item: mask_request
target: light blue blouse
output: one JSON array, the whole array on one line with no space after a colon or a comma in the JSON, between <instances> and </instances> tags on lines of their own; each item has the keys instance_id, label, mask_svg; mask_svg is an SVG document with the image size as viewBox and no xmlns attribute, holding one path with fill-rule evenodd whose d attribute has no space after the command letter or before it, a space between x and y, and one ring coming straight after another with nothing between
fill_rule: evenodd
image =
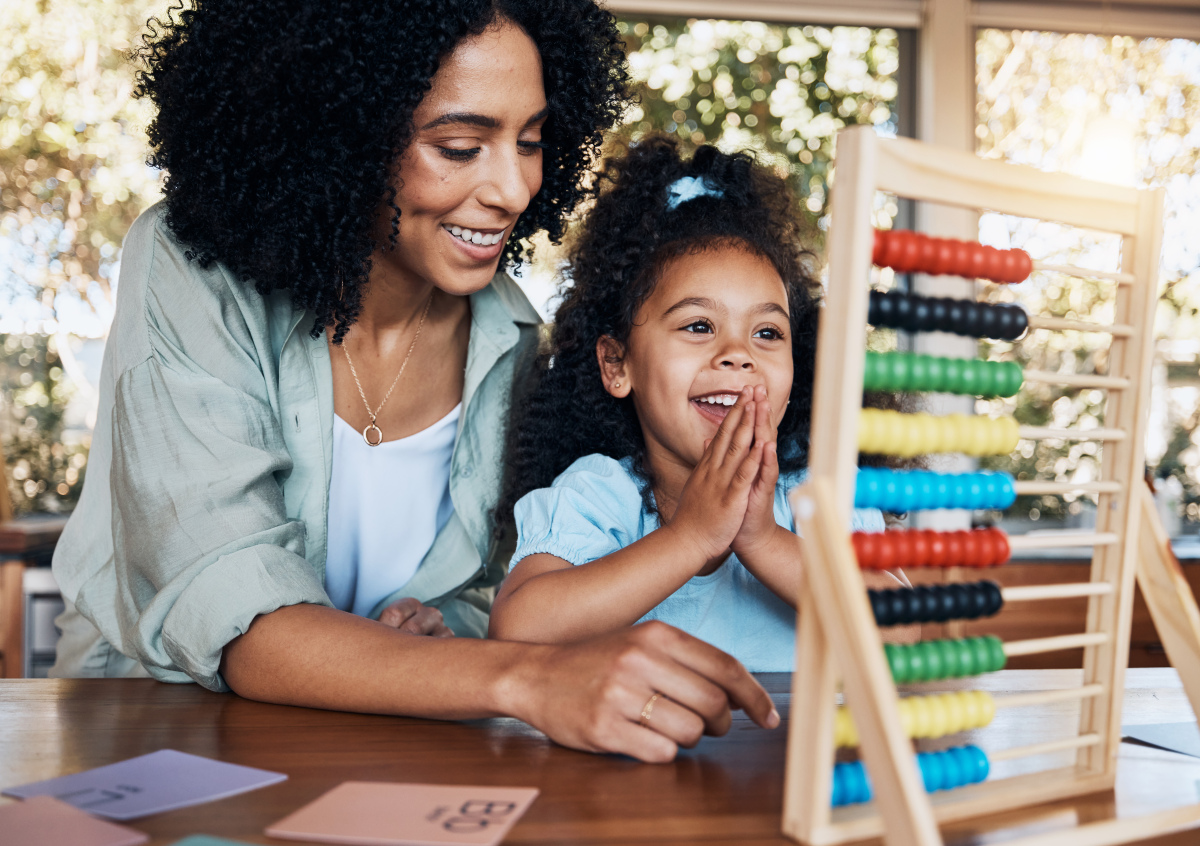
<instances>
[{"instance_id":1,"label":"light blue blouse","mask_svg":"<svg viewBox=\"0 0 1200 846\"><path fill-rule=\"evenodd\" d=\"M511 567L528 555L543 553L554 555L578 566L608 555L633 543L659 527L658 517L645 508L631 459L616 460L596 453L577 460L548 487L530 492L515 505L515 516L519 537ZM752 672L789 672L794 669L795 611L750 573L733 554L712 574L694 577L638 621L659 620L683 630L733 655ZM778 524L794 531L794 521L785 495L803 480L803 473L782 479L776 489L774 513ZM872 508L854 511L853 529L880 532L884 527L882 513Z\"/></svg>"}]
</instances>

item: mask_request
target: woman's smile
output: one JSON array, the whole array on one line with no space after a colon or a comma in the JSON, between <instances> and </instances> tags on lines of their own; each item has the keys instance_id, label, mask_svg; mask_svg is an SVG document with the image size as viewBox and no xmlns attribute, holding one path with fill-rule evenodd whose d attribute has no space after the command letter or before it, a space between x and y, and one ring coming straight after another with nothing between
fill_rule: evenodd
<instances>
[{"instance_id":1,"label":"woman's smile","mask_svg":"<svg viewBox=\"0 0 1200 846\"><path fill-rule=\"evenodd\" d=\"M497 229L473 229L450 224L442 224L443 232L451 238L455 244L469 259L479 262L493 262L503 250L509 228Z\"/></svg>"},{"instance_id":2,"label":"woman's smile","mask_svg":"<svg viewBox=\"0 0 1200 846\"><path fill-rule=\"evenodd\" d=\"M502 20L481 34L467 38L441 62L430 89L412 115L416 130L399 163L394 206L380 206L381 241L388 236L392 219L399 208L397 239L400 249L380 248L374 256L375 277L408 287L430 284L448 293L465 297L490 283L517 220L540 190L542 181L542 128L549 116L538 47L521 26Z\"/></svg>"}]
</instances>

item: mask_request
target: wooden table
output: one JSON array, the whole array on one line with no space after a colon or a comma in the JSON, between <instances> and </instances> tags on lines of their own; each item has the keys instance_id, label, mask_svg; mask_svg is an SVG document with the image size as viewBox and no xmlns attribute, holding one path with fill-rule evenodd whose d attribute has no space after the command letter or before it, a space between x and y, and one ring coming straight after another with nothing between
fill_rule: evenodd
<instances>
[{"instance_id":1,"label":"wooden table","mask_svg":"<svg viewBox=\"0 0 1200 846\"><path fill-rule=\"evenodd\" d=\"M194 685L168 685L146 680L0 681L0 788L66 774L167 748L289 774L289 781L241 796L137 820L131 825L152 835L152 844L167 844L192 833L208 833L256 843L285 843L262 835L263 828L345 780L366 780L537 786L542 793L505 842L509 844L786 844L779 832L786 731L763 731L741 717L724 738L708 738L669 765L644 765L624 758L583 754L556 746L516 720L491 720L460 724L340 713L266 705L206 691ZM1200 759L1124 743L1117 792L1039 807L1036 812L1006 816L1007 836L1053 830L1113 816L1132 816L1200 801ZM1172 669L1135 669L1128 673L1125 724L1181 721L1195 718ZM1039 708L1002 710L991 727L966 739L992 749L1037 742L1072 731L1077 702ZM973 680L973 686L998 693L1077 686L1079 670L1013 670ZM983 844L1004 839L978 834L978 824L945 829L948 844ZM787 719L789 676L761 676ZM1151 841L1156 844L1200 844L1200 830ZM1061 766L1071 761L1061 753L1035 763ZM1034 761L997 763L997 775Z\"/></svg>"}]
</instances>

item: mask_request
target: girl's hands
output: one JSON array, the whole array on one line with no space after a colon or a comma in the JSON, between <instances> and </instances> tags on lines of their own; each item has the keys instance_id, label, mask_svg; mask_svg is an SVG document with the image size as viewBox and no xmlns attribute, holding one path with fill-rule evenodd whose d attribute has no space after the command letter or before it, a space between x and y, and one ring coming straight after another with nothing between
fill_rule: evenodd
<instances>
[{"instance_id":1,"label":"girl's hands","mask_svg":"<svg viewBox=\"0 0 1200 846\"><path fill-rule=\"evenodd\" d=\"M765 445L755 442L755 423L758 413L755 392L760 390L765 404L765 388L745 388L719 427L681 492L677 509L668 527L687 542L699 545L703 562L725 553L738 534L746 517L751 487L759 476Z\"/></svg>"},{"instance_id":2,"label":"girl's hands","mask_svg":"<svg viewBox=\"0 0 1200 846\"><path fill-rule=\"evenodd\" d=\"M750 487L744 520L732 543L733 550L743 561L770 542L778 528L774 514L774 501L779 472L777 449L777 434L770 421L770 404L764 387L755 387L753 397L754 445L762 448L762 457L757 474Z\"/></svg>"}]
</instances>

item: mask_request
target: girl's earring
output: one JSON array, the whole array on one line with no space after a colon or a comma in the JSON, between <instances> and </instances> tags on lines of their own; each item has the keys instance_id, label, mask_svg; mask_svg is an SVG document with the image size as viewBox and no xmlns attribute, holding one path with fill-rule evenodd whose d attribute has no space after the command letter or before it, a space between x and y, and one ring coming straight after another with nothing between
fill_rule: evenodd
<instances>
[{"instance_id":1,"label":"girl's earring","mask_svg":"<svg viewBox=\"0 0 1200 846\"><path fill-rule=\"evenodd\" d=\"M613 384L613 388L615 389L619 389L621 385L622 384L618 381Z\"/></svg>"}]
</instances>

